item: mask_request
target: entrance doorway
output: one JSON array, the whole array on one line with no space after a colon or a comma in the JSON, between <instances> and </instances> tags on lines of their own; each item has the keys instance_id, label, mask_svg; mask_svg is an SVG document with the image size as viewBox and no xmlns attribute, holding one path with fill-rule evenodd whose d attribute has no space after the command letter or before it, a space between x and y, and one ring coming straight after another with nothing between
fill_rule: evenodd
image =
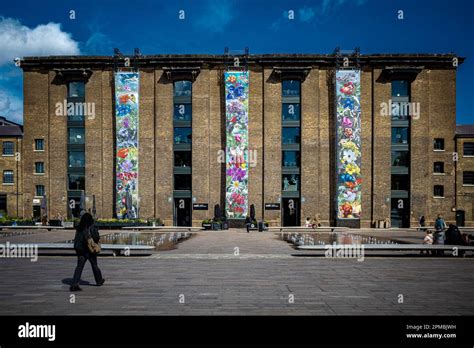
<instances>
[{"instance_id":1,"label":"entrance doorway","mask_svg":"<svg viewBox=\"0 0 474 348\"><path fill-rule=\"evenodd\" d=\"M41 206L39 205L34 205L33 208L33 218L34 220L39 219L41 219Z\"/></svg>"},{"instance_id":2,"label":"entrance doorway","mask_svg":"<svg viewBox=\"0 0 474 348\"><path fill-rule=\"evenodd\" d=\"M2 216L2 217L7 215L7 196L5 194L1 194L0 197L0 216Z\"/></svg>"},{"instance_id":3,"label":"entrance doorway","mask_svg":"<svg viewBox=\"0 0 474 348\"><path fill-rule=\"evenodd\" d=\"M465 225L465 211L461 210L457 210L456 213L456 225L462 227L466 226Z\"/></svg>"},{"instance_id":4,"label":"entrance doorway","mask_svg":"<svg viewBox=\"0 0 474 348\"><path fill-rule=\"evenodd\" d=\"M409 228L409 200L406 198L391 198L391 227L405 228Z\"/></svg>"},{"instance_id":5,"label":"entrance doorway","mask_svg":"<svg viewBox=\"0 0 474 348\"><path fill-rule=\"evenodd\" d=\"M300 198L284 198L282 208L282 226L300 226Z\"/></svg>"},{"instance_id":6,"label":"entrance doorway","mask_svg":"<svg viewBox=\"0 0 474 348\"><path fill-rule=\"evenodd\" d=\"M191 218L191 199L189 198L175 198L174 201L174 225L177 226L191 226L192 219Z\"/></svg>"}]
</instances>

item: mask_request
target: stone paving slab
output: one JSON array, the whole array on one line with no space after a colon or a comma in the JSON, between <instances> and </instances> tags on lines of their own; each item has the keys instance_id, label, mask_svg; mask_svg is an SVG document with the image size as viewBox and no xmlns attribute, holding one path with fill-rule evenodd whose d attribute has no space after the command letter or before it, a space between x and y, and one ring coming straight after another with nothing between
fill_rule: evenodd
<instances>
[{"instance_id":1,"label":"stone paving slab","mask_svg":"<svg viewBox=\"0 0 474 348\"><path fill-rule=\"evenodd\" d=\"M178 245L177 249L159 252L150 257L99 257L99 264L106 279L105 286L95 287L90 265L86 265L83 277L82 292L74 293L76 302L71 305L69 287L76 262L75 257L40 256L37 263L25 259L0 259L0 315L47 315L60 314L85 315L320 315L390 314L395 315L474 315L474 302L470 300L474 286L474 260L470 258L371 257L359 262L354 259L332 259L321 257L294 257L296 250L273 234L255 232L249 233L235 230L209 234L202 233ZM185 303L179 303L180 295L184 295ZM403 303L398 303L399 295L403 295ZM294 296L294 303L289 303L290 295ZM233 252L239 247L239 256Z\"/></svg>"}]
</instances>

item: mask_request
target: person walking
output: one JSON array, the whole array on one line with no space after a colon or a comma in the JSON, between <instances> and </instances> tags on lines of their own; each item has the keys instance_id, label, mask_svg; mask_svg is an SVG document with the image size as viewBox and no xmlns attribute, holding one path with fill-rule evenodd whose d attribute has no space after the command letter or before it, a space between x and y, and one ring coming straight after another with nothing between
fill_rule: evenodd
<instances>
[{"instance_id":1,"label":"person walking","mask_svg":"<svg viewBox=\"0 0 474 348\"><path fill-rule=\"evenodd\" d=\"M426 225L425 217L426 216L422 215L419 220L419 230L422 231L424 230Z\"/></svg>"},{"instance_id":2,"label":"person walking","mask_svg":"<svg viewBox=\"0 0 474 348\"><path fill-rule=\"evenodd\" d=\"M250 232L251 218L247 215L245 219L245 223L247 232L248 233Z\"/></svg>"},{"instance_id":3,"label":"person walking","mask_svg":"<svg viewBox=\"0 0 474 348\"><path fill-rule=\"evenodd\" d=\"M97 262L97 251L91 251L89 247L89 240L91 237L95 244L100 242L100 236L98 230L94 225L94 220L91 214L85 212L81 217L79 224L76 229L76 232L74 240L74 247L78 259L76 268L74 274L72 284L70 287L70 291L78 291L82 290L79 286L79 284L84 266L88 259L91 264L94 276L97 286L103 285L105 281L99 268Z\"/></svg>"}]
</instances>

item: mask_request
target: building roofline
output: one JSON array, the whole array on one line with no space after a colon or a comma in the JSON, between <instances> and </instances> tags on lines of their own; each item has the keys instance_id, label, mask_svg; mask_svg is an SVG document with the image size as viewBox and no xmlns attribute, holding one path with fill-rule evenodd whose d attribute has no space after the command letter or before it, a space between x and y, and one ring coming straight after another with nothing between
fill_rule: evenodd
<instances>
[{"instance_id":1,"label":"building roofline","mask_svg":"<svg viewBox=\"0 0 474 348\"><path fill-rule=\"evenodd\" d=\"M462 64L466 57L458 57L453 53L443 54L411 53L381 54L369 54L356 56L361 66L368 65L420 65L433 67L438 66L449 68L454 68L453 64L453 58L458 58L458 64ZM114 66L114 56L39 56L25 57L21 59L20 65L24 70L42 68L52 68L60 66L81 66L107 68ZM332 54L298 54L252 54L247 56L249 65L294 64L299 64L329 66L335 66L336 62L336 55ZM216 65L222 65L229 61L233 55L187 54L160 54L158 55L141 55L136 57L136 63L138 67L153 65L186 64L194 63ZM127 55L123 56L135 59L134 55ZM356 58L355 56L349 55L348 58Z\"/></svg>"}]
</instances>

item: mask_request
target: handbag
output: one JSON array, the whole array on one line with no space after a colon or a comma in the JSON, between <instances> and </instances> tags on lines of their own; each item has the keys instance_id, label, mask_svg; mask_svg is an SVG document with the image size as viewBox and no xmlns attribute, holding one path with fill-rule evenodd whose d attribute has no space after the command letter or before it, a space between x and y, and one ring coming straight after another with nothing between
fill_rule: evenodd
<instances>
[{"instance_id":1,"label":"handbag","mask_svg":"<svg viewBox=\"0 0 474 348\"><path fill-rule=\"evenodd\" d=\"M92 237L90 231L90 227L88 230L87 243L90 253L95 254L99 254L101 251L101 246L99 242L96 243Z\"/></svg>"}]
</instances>

